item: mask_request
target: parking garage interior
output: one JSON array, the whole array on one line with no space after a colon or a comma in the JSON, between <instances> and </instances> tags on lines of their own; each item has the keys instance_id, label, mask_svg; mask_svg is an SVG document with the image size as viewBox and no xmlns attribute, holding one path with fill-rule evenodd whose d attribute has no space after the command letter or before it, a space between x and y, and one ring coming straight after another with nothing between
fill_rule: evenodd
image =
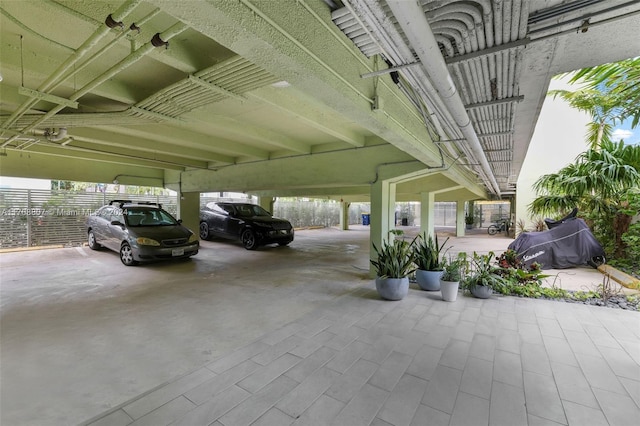
<instances>
[{"instance_id":1,"label":"parking garage interior","mask_svg":"<svg viewBox=\"0 0 640 426\"><path fill-rule=\"evenodd\" d=\"M177 214L189 228L197 229L200 193L231 190L253 195L267 208L279 197L303 196L338 200L346 210L351 202L370 202L372 223L366 229L331 230L320 239L303 233L292 247L258 251L250 261L241 246L203 242L206 249L190 262L135 268L114 268L113 253L94 254L84 248L2 254L2 306L2 424L79 424L119 410L122 405L215 361L298 319L317 316L334 322L349 313L335 313L356 293L365 306L371 295L361 288L370 280L368 259L372 242L380 245L394 226L395 202L421 202L420 231L435 233L433 212L436 201L457 203L456 237L464 236L464 205L472 199L517 200L517 181L551 77L560 73L632 57L640 48L634 29L640 27L640 4L625 0L405 1L398 0L194 1L107 0L102 2L34 1L0 3L0 175L7 176L167 187L179 193ZM637 377L615 370L616 381L598 385L638 406ZM376 316L394 309L377 306L355 311ZM617 339L616 351L638 342L636 337ZM493 319L492 305L468 307ZM547 420L566 423L572 408ZM577 356L579 365L600 365L601 361ZM599 408L611 396L594 390ZM425 303L412 300L411 309L426 313ZM626 333L633 322L626 317L620 321ZM277 383L285 388L295 379L287 376ZM528 412L530 424L545 413ZM143 417L125 411L129 423ZM604 327L610 320L604 318L593 327ZM354 232L367 234L352 241ZM528 382L535 390L543 382Z\"/></svg>"}]
</instances>

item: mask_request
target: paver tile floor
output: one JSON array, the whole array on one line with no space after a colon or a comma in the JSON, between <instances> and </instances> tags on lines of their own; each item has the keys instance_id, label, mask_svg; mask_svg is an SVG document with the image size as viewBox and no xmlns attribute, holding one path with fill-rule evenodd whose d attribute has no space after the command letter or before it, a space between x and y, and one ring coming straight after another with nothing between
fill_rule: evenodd
<instances>
[{"instance_id":1,"label":"paver tile floor","mask_svg":"<svg viewBox=\"0 0 640 426\"><path fill-rule=\"evenodd\" d=\"M116 425L276 425L510 425L636 425L640 415L640 313L556 302L495 296L487 301L460 295L455 303L441 301L439 292L423 292L413 284L406 299L396 302L381 301L368 274L369 227L355 226L347 232L332 229L299 231L290 247L267 247L250 252L233 242L203 241L200 253L190 261L150 264L132 268L122 266L116 253L82 247L0 254L0 422L1 426ZM449 240L453 251L503 252L511 240L499 235L488 237L486 232ZM582 268L562 272L562 286L576 289L600 283L600 273Z\"/></svg>"},{"instance_id":2,"label":"paver tile floor","mask_svg":"<svg viewBox=\"0 0 640 426\"><path fill-rule=\"evenodd\" d=\"M151 391L87 422L92 425L159 425L163 424L232 426L249 425L547 425L636 425L640 415L640 313L550 301L495 296L484 301L460 294L456 302L443 302L439 292L425 292L413 287L405 300L393 302L380 300L372 284L343 295L331 303L265 335L172 382Z\"/></svg>"}]
</instances>

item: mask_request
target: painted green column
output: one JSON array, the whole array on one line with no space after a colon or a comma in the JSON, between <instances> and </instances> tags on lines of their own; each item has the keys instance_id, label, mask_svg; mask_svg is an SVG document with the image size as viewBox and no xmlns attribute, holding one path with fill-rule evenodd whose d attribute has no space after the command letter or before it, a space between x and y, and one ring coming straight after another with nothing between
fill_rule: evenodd
<instances>
[{"instance_id":1,"label":"painted green column","mask_svg":"<svg viewBox=\"0 0 640 426\"><path fill-rule=\"evenodd\" d=\"M421 233L425 233L428 235L435 236L435 193L431 192L423 192L420 194L421 198Z\"/></svg>"},{"instance_id":2,"label":"painted green column","mask_svg":"<svg viewBox=\"0 0 640 426\"><path fill-rule=\"evenodd\" d=\"M459 199L456 203L456 236L461 237L465 235L465 226L466 228L465 219L465 202Z\"/></svg>"},{"instance_id":3,"label":"painted green column","mask_svg":"<svg viewBox=\"0 0 640 426\"><path fill-rule=\"evenodd\" d=\"M187 192L185 193L179 193L177 202L178 208L178 218L182 220L183 225L190 229L198 235L199 233L199 228L200 192Z\"/></svg>"},{"instance_id":4,"label":"painted green column","mask_svg":"<svg viewBox=\"0 0 640 426\"><path fill-rule=\"evenodd\" d=\"M274 208L275 198L273 197L258 197L258 204L263 208L272 214L273 214Z\"/></svg>"},{"instance_id":5,"label":"painted green column","mask_svg":"<svg viewBox=\"0 0 640 426\"><path fill-rule=\"evenodd\" d=\"M340 229L343 230L348 230L349 228L349 208L351 203L347 202L341 201L340 216Z\"/></svg>"},{"instance_id":6,"label":"painted green column","mask_svg":"<svg viewBox=\"0 0 640 426\"><path fill-rule=\"evenodd\" d=\"M371 185L370 237L371 244L370 251L370 259L375 259L376 255L373 246L374 242L377 247L381 247L383 241L388 241L389 237L389 230L395 229L395 208L396 184L384 180L380 180ZM375 272L370 264L370 275L374 278Z\"/></svg>"}]
</instances>

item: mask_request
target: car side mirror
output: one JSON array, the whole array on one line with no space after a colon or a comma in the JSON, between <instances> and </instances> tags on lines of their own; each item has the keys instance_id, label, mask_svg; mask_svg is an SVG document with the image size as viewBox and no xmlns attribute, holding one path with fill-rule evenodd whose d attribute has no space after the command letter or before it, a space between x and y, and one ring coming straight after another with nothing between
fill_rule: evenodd
<instances>
[{"instance_id":1,"label":"car side mirror","mask_svg":"<svg viewBox=\"0 0 640 426\"><path fill-rule=\"evenodd\" d=\"M180 224L182 224L183 220L182 222L182 219L177 219L177 223Z\"/></svg>"}]
</instances>

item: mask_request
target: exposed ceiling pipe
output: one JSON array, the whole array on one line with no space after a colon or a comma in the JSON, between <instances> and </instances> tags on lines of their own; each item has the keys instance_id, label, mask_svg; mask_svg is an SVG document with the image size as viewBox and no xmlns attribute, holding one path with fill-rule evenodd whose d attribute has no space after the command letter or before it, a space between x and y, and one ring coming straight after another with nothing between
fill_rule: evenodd
<instances>
[{"instance_id":1,"label":"exposed ceiling pipe","mask_svg":"<svg viewBox=\"0 0 640 426\"><path fill-rule=\"evenodd\" d=\"M496 195L500 196L500 189L466 110L453 82L434 36L430 28L424 12L415 1L389 0L387 2L431 79L435 87L437 87L443 101L454 118L456 123L469 143L471 148L483 171L491 183L491 188Z\"/></svg>"},{"instance_id":2,"label":"exposed ceiling pipe","mask_svg":"<svg viewBox=\"0 0 640 426\"><path fill-rule=\"evenodd\" d=\"M76 63L94 46L105 36L112 30L106 24L100 26L74 53L52 74L36 89L41 92L45 92ZM35 99L29 99L19 106L9 118L3 123L3 127L8 127L19 117L35 104L39 100ZM125 3L115 12L111 16L116 20L120 21L130 13L142 0L130 0Z\"/></svg>"},{"instance_id":3,"label":"exposed ceiling pipe","mask_svg":"<svg viewBox=\"0 0 640 426\"><path fill-rule=\"evenodd\" d=\"M378 51L397 64L412 63L415 59L413 53L409 48L393 23L378 3L361 0L351 0L345 5L352 15L366 31L372 31L376 34L370 34L372 39L379 47ZM431 115L440 135L446 139L453 140L460 151L462 151L471 163L477 162L468 144L457 144L462 135L453 118L445 106L442 100L426 75L423 68L415 66L401 70L407 79L420 94L424 101L432 110ZM483 181L488 188L492 185L481 171L473 170ZM447 130L442 129L444 125Z\"/></svg>"},{"instance_id":4,"label":"exposed ceiling pipe","mask_svg":"<svg viewBox=\"0 0 640 426\"><path fill-rule=\"evenodd\" d=\"M356 1L360 6L360 10L373 28L381 27L382 31L378 30L378 35L383 34L386 42L383 51L386 56L393 59L398 64L406 63L415 61L415 56L393 23L387 16L385 11L375 3L371 3L366 0ZM435 114L437 126L440 130L441 137L458 138L460 134L458 129L455 125L453 118L442 101L437 95L437 91L427 77L422 67L418 66L401 71L422 96L425 104L431 109L431 113ZM443 125L447 130L443 130Z\"/></svg>"},{"instance_id":5,"label":"exposed ceiling pipe","mask_svg":"<svg viewBox=\"0 0 640 426\"><path fill-rule=\"evenodd\" d=\"M74 66L73 70L67 74L49 89L51 90L57 87L65 81L77 74L98 58L109 49L117 44L121 39L134 32L140 33L140 27L147 23L147 22L160 13L160 9L157 8L135 23L133 23L126 29L121 32L107 44L97 52L85 60L82 64ZM111 18L113 15L109 15Z\"/></svg>"},{"instance_id":6,"label":"exposed ceiling pipe","mask_svg":"<svg viewBox=\"0 0 640 426\"><path fill-rule=\"evenodd\" d=\"M151 42L148 42L117 64L87 84L81 89L71 95L69 99L73 101L77 100L88 92L131 65L156 48ZM64 108L64 105L59 105L38 118L32 123L21 130L22 134L34 128ZM167 41L185 30L189 27L182 22L178 22L160 35L163 41ZM9 140L2 145L5 146L11 141Z\"/></svg>"},{"instance_id":7,"label":"exposed ceiling pipe","mask_svg":"<svg viewBox=\"0 0 640 426\"><path fill-rule=\"evenodd\" d=\"M46 129L44 134L47 139L53 142L57 142L62 140L66 138L67 136L67 128L61 127L56 134L54 130Z\"/></svg>"},{"instance_id":8,"label":"exposed ceiling pipe","mask_svg":"<svg viewBox=\"0 0 640 426\"><path fill-rule=\"evenodd\" d=\"M360 25L365 29L370 28L376 30L376 37L370 37L378 43L380 52L397 65L412 63L415 59L412 52L406 45L394 25L386 16L377 3L373 3L366 0L352 0L348 3L345 2L345 7L351 11L352 16L360 21ZM410 67L403 70L403 71L415 88L425 95L429 108L438 113L439 119L444 118L444 124L453 132L457 130L445 123L454 122L444 105L436 95L437 91L428 80L420 67ZM458 136L454 132L454 138ZM366 21L362 22L360 17Z\"/></svg>"}]
</instances>

